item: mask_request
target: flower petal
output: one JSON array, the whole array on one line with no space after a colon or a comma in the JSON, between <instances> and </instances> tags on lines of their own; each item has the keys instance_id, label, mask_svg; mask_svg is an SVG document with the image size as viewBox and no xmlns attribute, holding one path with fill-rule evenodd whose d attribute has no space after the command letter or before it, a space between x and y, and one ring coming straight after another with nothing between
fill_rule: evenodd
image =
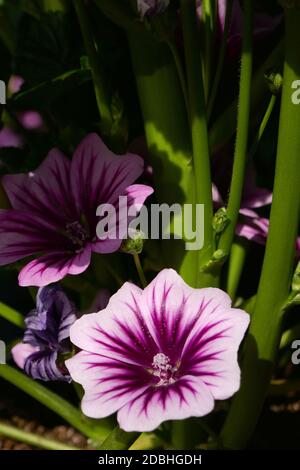
<instances>
[{"instance_id":1,"label":"flower petal","mask_svg":"<svg viewBox=\"0 0 300 470\"><path fill-rule=\"evenodd\" d=\"M12 357L19 368L24 369L25 362L27 358L35 352L39 351L39 348L30 344L24 343L25 342L21 342L17 344L11 349L11 351Z\"/></svg>"},{"instance_id":2,"label":"flower petal","mask_svg":"<svg viewBox=\"0 0 300 470\"><path fill-rule=\"evenodd\" d=\"M143 160L138 156L130 153L120 156L113 154L105 145L97 134L89 134L78 146L73 156L71 170L71 187L78 210L82 211L92 225L96 223L96 209L102 203L108 203L115 204L119 196L124 193L125 189L137 179L142 174L144 166Z\"/></svg>"},{"instance_id":3,"label":"flower petal","mask_svg":"<svg viewBox=\"0 0 300 470\"><path fill-rule=\"evenodd\" d=\"M69 274L79 274L85 271L90 263L91 254L91 250L89 246L87 246L84 251L79 254L75 255L74 254L61 251L53 251L44 256L32 261L23 268L19 274L19 286L36 286L41 287L59 281Z\"/></svg>"},{"instance_id":4,"label":"flower petal","mask_svg":"<svg viewBox=\"0 0 300 470\"><path fill-rule=\"evenodd\" d=\"M131 364L125 364L115 359L106 358L99 355L82 351L70 359L65 362L72 378L83 386L85 393L82 402L82 409L85 415L95 418L103 418L110 415L119 409L130 400L139 395L150 386L151 377L145 369Z\"/></svg>"},{"instance_id":5,"label":"flower petal","mask_svg":"<svg viewBox=\"0 0 300 470\"><path fill-rule=\"evenodd\" d=\"M46 350L44 351L39 351L34 353L27 358L24 365L24 369L25 373L31 377L36 380L49 381L57 380L70 382L70 376L65 374L63 370L58 367L57 363L58 355L57 351Z\"/></svg>"},{"instance_id":6,"label":"flower petal","mask_svg":"<svg viewBox=\"0 0 300 470\"><path fill-rule=\"evenodd\" d=\"M118 421L121 428L127 432L137 431L138 432L150 432L157 428L162 422L170 420L179 420L186 419L193 416L200 417L205 415L211 412L214 406L214 401L211 393L207 386L200 380L190 376L185 376L170 386L149 388L137 398L134 398L119 410L118 415Z\"/></svg>"}]
</instances>

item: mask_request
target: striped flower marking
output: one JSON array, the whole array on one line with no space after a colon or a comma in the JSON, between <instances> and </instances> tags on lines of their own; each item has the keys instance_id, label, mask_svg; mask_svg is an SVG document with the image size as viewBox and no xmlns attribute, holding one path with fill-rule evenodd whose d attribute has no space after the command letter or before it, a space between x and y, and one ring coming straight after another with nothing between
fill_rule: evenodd
<instances>
[{"instance_id":1,"label":"striped flower marking","mask_svg":"<svg viewBox=\"0 0 300 470\"><path fill-rule=\"evenodd\" d=\"M227 399L238 390L240 382L240 371L237 360L237 352L249 322L249 317L244 311L231 308L231 300L227 294L216 288L194 289L188 286L173 269L165 269L143 290L130 283L125 283L117 293L111 297L107 308L100 312L82 316L71 328L70 339L81 351L65 363L73 380L81 384L86 391L81 406L85 415L95 418L103 418L116 412L120 427L126 431L150 431L156 428L164 421L185 419L192 416L204 416L213 410L215 400Z\"/></svg>"}]
</instances>

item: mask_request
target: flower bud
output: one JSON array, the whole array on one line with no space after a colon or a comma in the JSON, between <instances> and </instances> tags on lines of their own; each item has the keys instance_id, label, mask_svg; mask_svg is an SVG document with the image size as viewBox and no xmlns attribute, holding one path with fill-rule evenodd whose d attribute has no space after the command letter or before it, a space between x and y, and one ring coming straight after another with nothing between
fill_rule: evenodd
<instances>
[{"instance_id":1,"label":"flower bud","mask_svg":"<svg viewBox=\"0 0 300 470\"><path fill-rule=\"evenodd\" d=\"M282 75L278 72L271 71L271 72L265 74L265 77L268 87L272 94L276 95L280 93L281 91L283 80Z\"/></svg>"},{"instance_id":2,"label":"flower bud","mask_svg":"<svg viewBox=\"0 0 300 470\"><path fill-rule=\"evenodd\" d=\"M212 225L213 225L213 229L216 234L219 234L223 232L229 223L230 221L228 218L226 208L222 206L214 215Z\"/></svg>"},{"instance_id":3,"label":"flower bud","mask_svg":"<svg viewBox=\"0 0 300 470\"><path fill-rule=\"evenodd\" d=\"M134 233L130 233L130 237L124 240L121 247L121 251L125 253L134 255L135 254L139 254L142 252L143 248L144 240L145 236L144 235L141 231L135 230Z\"/></svg>"}]
</instances>

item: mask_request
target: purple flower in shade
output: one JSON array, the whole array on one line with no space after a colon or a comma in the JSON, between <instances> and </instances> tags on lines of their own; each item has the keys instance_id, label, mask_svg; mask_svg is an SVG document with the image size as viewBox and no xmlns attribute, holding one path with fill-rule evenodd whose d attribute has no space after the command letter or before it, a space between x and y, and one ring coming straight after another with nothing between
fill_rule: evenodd
<instances>
[{"instance_id":1,"label":"purple flower in shade","mask_svg":"<svg viewBox=\"0 0 300 470\"><path fill-rule=\"evenodd\" d=\"M146 199L153 191L152 187L132 183L143 173L144 162L139 156L132 154L118 156L113 154L96 134L89 134L78 146L71 162L57 149L53 149L38 169L27 174L7 175L3 177L2 183L13 209L0 210L0 265L11 263L29 256L38 256L23 268L19 275L19 284L23 286L44 286L60 280L68 274L77 275L86 270L90 263L92 252L101 253L110 253L118 250L122 242L121 238L116 239L108 238L104 240L96 238L96 226L100 219L96 214L97 207L101 204L112 204L118 209L119 196L128 196L128 206L139 209Z\"/></svg>"},{"instance_id":2,"label":"purple flower in shade","mask_svg":"<svg viewBox=\"0 0 300 470\"><path fill-rule=\"evenodd\" d=\"M170 0L137 0L137 7L140 14L141 18L144 18L146 16L153 16L160 13L164 12L167 8L169 6Z\"/></svg>"},{"instance_id":3,"label":"purple flower in shade","mask_svg":"<svg viewBox=\"0 0 300 470\"><path fill-rule=\"evenodd\" d=\"M249 177L246 181L246 186L240 210L240 218L236 228L236 234L240 236L264 245L267 238L269 226L269 219L260 216L254 209L263 207L272 203L272 193L265 189L257 188L254 182L252 173L250 173ZM223 199L216 186L213 183L213 201L216 208L224 207Z\"/></svg>"},{"instance_id":4,"label":"purple flower in shade","mask_svg":"<svg viewBox=\"0 0 300 470\"><path fill-rule=\"evenodd\" d=\"M55 380L70 381L70 377L65 367L59 360L59 355L69 353L72 348L69 338L70 326L76 321L76 311L73 304L59 286L55 285L40 288L37 295L37 301L36 308L25 318L26 328L22 343L17 344L12 350L13 357L18 366L24 370L26 374L35 379L39 379L44 381Z\"/></svg>"},{"instance_id":5,"label":"purple flower in shade","mask_svg":"<svg viewBox=\"0 0 300 470\"><path fill-rule=\"evenodd\" d=\"M125 283L119 291L111 297L107 308L100 312L81 317L71 328L71 341L82 350L65 363L73 380L82 384L85 392L81 407L85 415L95 418L103 418L117 411L120 427L126 431L152 431L164 421L183 419L193 416L202 416L212 411L215 400L227 399L238 390L240 382L240 371L237 360L237 352L249 322L249 316L241 310L231 308L231 300L227 294L216 288L194 289L185 284L179 275L171 269L165 269L143 290L130 283Z\"/></svg>"},{"instance_id":6,"label":"purple flower in shade","mask_svg":"<svg viewBox=\"0 0 300 470\"><path fill-rule=\"evenodd\" d=\"M9 127L3 127L0 131L0 148L23 148L24 146L24 140L22 136L17 132L13 129Z\"/></svg>"}]
</instances>

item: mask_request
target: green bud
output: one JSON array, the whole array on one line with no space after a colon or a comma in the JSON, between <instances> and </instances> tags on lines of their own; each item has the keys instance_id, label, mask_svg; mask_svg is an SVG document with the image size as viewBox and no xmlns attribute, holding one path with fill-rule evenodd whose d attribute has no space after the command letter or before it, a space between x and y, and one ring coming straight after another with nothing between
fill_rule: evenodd
<instances>
[{"instance_id":1,"label":"green bud","mask_svg":"<svg viewBox=\"0 0 300 470\"><path fill-rule=\"evenodd\" d=\"M125 253L134 255L135 254L139 254L142 252L144 243L144 234L140 231L135 231L134 236L130 236L132 237L125 240L124 240L121 246L121 251Z\"/></svg>"},{"instance_id":2,"label":"green bud","mask_svg":"<svg viewBox=\"0 0 300 470\"><path fill-rule=\"evenodd\" d=\"M219 271L225 262L227 258L226 254L223 250L219 249L213 253L213 254L211 259L205 265L201 267L200 272L209 273L215 273Z\"/></svg>"},{"instance_id":3,"label":"green bud","mask_svg":"<svg viewBox=\"0 0 300 470\"><path fill-rule=\"evenodd\" d=\"M282 75L278 72L270 71L271 72L265 74L265 77L268 87L272 94L276 95L280 93L282 88L283 80L283 79Z\"/></svg>"},{"instance_id":4,"label":"green bud","mask_svg":"<svg viewBox=\"0 0 300 470\"><path fill-rule=\"evenodd\" d=\"M227 211L225 207L221 207L214 215L212 225L215 233L218 234L222 233L230 222L230 221L227 215Z\"/></svg>"}]
</instances>

